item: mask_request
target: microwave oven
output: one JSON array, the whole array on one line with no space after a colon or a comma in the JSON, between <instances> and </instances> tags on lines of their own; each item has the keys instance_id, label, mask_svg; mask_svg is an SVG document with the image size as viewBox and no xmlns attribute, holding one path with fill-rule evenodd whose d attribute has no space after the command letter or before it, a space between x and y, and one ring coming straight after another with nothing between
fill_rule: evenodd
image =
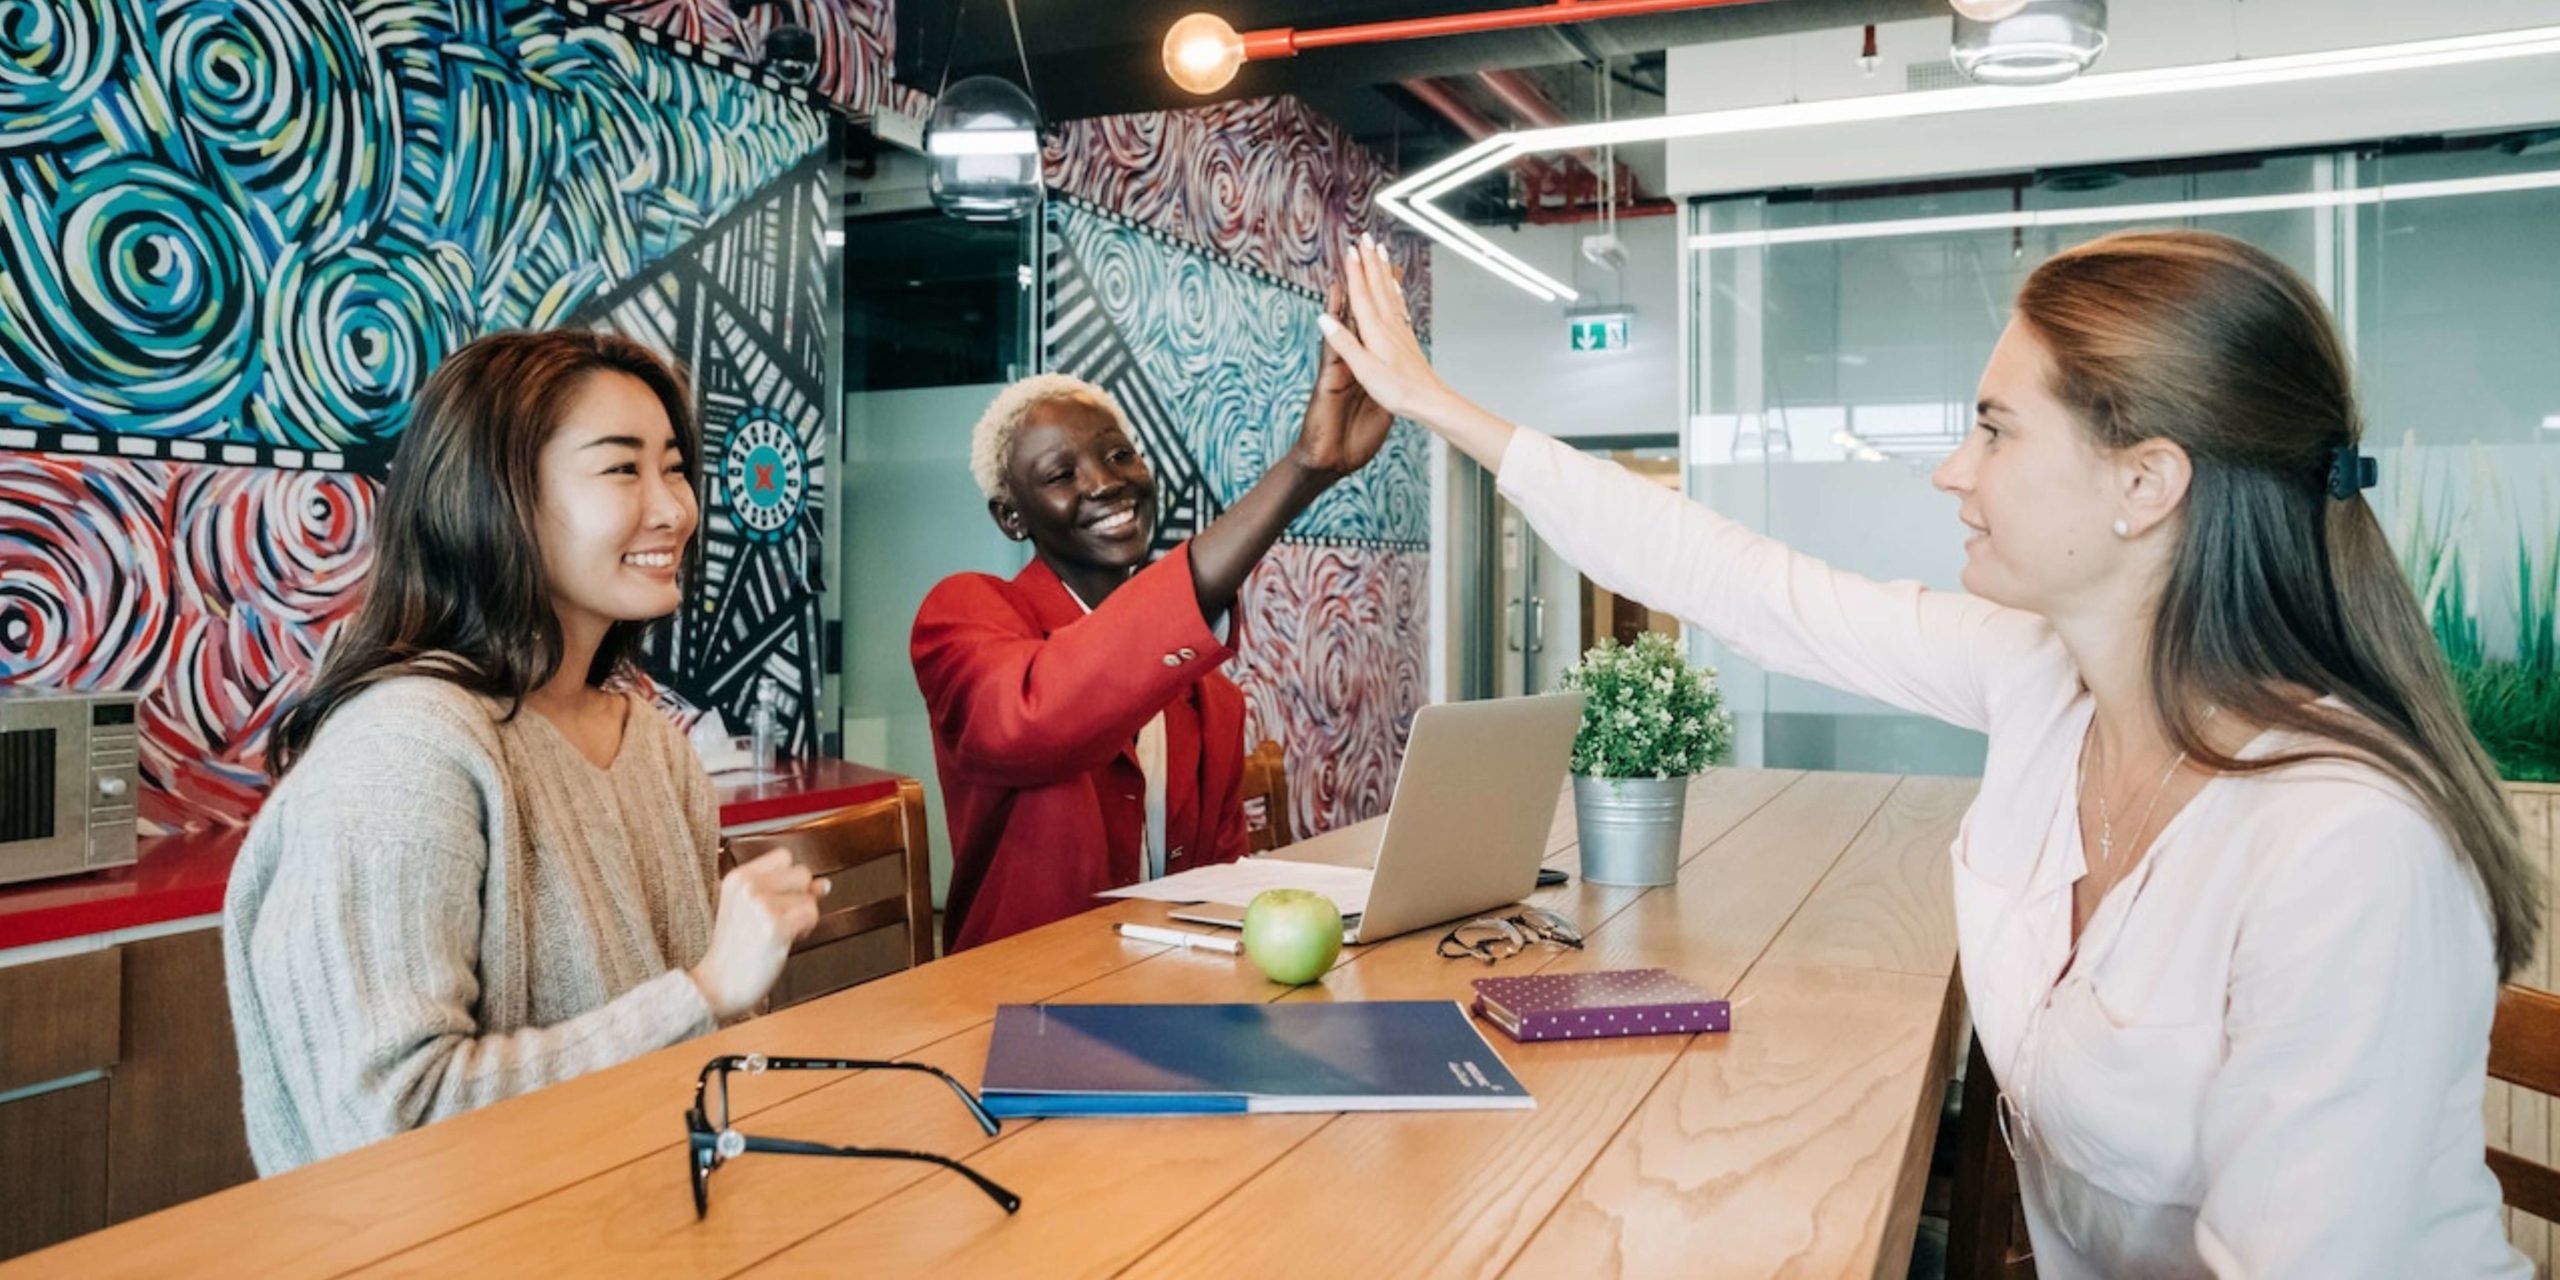
<instances>
[{"instance_id":1,"label":"microwave oven","mask_svg":"<svg viewBox=\"0 0 2560 1280\"><path fill-rule=\"evenodd\" d=\"M132 864L137 858L136 798L139 791L136 712L138 695L130 692L65 690L16 685L0 687L0 884Z\"/></svg>"}]
</instances>

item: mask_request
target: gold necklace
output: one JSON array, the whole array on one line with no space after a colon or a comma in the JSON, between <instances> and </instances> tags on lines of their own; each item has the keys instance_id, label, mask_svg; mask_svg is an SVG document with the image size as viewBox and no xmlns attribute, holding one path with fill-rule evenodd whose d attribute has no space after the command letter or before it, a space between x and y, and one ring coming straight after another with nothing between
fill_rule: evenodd
<instances>
[{"instance_id":1,"label":"gold necklace","mask_svg":"<svg viewBox=\"0 0 2560 1280\"><path fill-rule=\"evenodd\" d=\"M2183 748L2163 771L2152 792L2151 798L2132 837L2132 843L2138 846L2143 833L2147 828L2169 780L2189 756ZM2111 813L2103 787L2096 797L2101 821L2100 873L2112 873L2113 848ZM2087 761L2083 759L2079 781L2079 791L2086 797ZM2093 742L2099 750L2103 751L2103 739L2096 738L2093 720L2091 731Z\"/></svg>"}]
</instances>

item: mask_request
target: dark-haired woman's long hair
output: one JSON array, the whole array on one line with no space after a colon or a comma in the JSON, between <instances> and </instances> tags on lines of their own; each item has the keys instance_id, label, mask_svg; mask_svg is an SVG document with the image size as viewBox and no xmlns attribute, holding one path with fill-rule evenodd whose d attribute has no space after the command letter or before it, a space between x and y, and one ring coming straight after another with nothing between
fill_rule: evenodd
<instances>
[{"instance_id":1,"label":"dark-haired woman's long hair","mask_svg":"<svg viewBox=\"0 0 2560 1280\"><path fill-rule=\"evenodd\" d=\"M2195 231L2112 234L2057 255L2032 272L2017 301L2017 315L2053 356L2056 393L2109 450L2159 438L2181 445L2194 463L2179 540L2148 642L2155 709L2174 744L2211 770L2250 774L2329 755L2376 763L2423 803L2485 890L2501 974L2512 975L2530 959L2539 926L2541 887L2524 859L2518 822L2459 704L2447 665L2371 508L2361 495L2333 497L2329 480L2333 451L2363 436L2346 350L2315 291L2275 257L2234 239ZM2337 745L2245 761L2207 746L2200 721L2210 707ZM2304 701L2302 691L2335 699L2343 708Z\"/></svg>"},{"instance_id":2,"label":"dark-haired woman's long hair","mask_svg":"<svg viewBox=\"0 0 2560 1280\"><path fill-rule=\"evenodd\" d=\"M311 688L278 722L267 749L267 771L279 780L299 761L321 726L346 700L389 677L430 675L520 708L523 696L552 680L564 658L564 643L537 537L539 456L586 378L600 373L633 376L655 393L676 432L688 484L698 482L698 439L684 375L650 349L628 338L583 329L489 334L454 353L425 381L397 449L376 513L376 556L365 598L332 642ZM585 675L596 686L636 663L646 622L616 621L609 627Z\"/></svg>"}]
</instances>

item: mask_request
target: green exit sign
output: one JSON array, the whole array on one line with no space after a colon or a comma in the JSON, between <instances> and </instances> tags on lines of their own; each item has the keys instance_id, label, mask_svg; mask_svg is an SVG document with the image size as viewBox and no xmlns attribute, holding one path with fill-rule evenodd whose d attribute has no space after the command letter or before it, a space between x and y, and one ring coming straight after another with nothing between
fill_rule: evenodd
<instances>
[{"instance_id":1,"label":"green exit sign","mask_svg":"<svg viewBox=\"0 0 2560 1280\"><path fill-rule=\"evenodd\" d=\"M1571 349L1578 352L1624 349L1628 341L1628 319L1623 315L1569 319Z\"/></svg>"}]
</instances>

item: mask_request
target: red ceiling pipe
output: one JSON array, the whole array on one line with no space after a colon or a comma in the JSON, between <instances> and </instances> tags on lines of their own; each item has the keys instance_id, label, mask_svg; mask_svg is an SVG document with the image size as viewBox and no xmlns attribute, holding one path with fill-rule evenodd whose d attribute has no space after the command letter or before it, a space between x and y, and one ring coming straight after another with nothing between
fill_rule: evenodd
<instances>
[{"instance_id":1,"label":"red ceiling pipe","mask_svg":"<svg viewBox=\"0 0 2560 1280\"><path fill-rule=\"evenodd\" d=\"M1480 140L1499 131L1498 127L1440 82L1425 78L1412 78L1399 82L1402 88L1449 121L1472 140ZM1542 204L1544 194L1549 191L1564 192L1562 176L1541 159L1523 156L1514 161L1512 166L1522 177L1529 187L1529 203L1533 208Z\"/></svg>"},{"instance_id":2,"label":"red ceiling pipe","mask_svg":"<svg viewBox=\"0 0 2560 1280\"><path fill-rule=\"evenodd\" d=\"M1606 211L1594 201L1563 208L1535 209L1528 214L1527 221L1535 225L1580 223L1600 221ZM1614 214L1618 220L1670 215L1675 211L1676 203L1668 199L1652 199L1641 202L1621 205Z\"/></svg>"},{"instance_id":3,"label":"red ceiling pipe","mask_svg":"<svg viewBox=\"0 0 2560 1280\"><path fill-rule=\"evenodd\" d=\"M1544 128L1561 126L1569 122L1532 80L1518 72L1507 70L1487 70L1478 73L1479 78L1496 97L1531 126Z\"/></svg>"},{"instance_id":4,"label":"red ceiling pipe","mask_svg":"<svg viewBox=\"0 0 2560 1280\"><path fill-rule=\"evenodd\" d=\"M1523 156L1512 162L1528 187L1526 219L1533 224L1572 223L1597 220L1602 214L1597 202L1596 180L1586 172L1567 175L1533 157ZM1483 139L1500 129L1440 81L1418 78L1401 81L1401 87L1456 126L1471 139ZM1633 200L1621 205L1617 215L1623 218L1668 215L1675 208L1670 200ZM1552 193L1565 203L1555 207L1546 203L1545 196Z\"/></svg>"},{"instance_id":5,"label":"red ceiling pipe","mask_svg":"<svg viewBox=\"0 0 2560 1280\"><path fill-rule=\"evenodd\" d=\"M1567 119L1546 97L1532 81L1514 71L1481 71L1477 77L1488 90L1528 127L1541 128L1555 127L1567 123ZM1566 162L1587 171L1596 173L1592 156L1578 152L1567 157Z\"/></svg>"},{"instance_id":6,"label":"red ceiling pipe","mask_svg":"<svg viewBox=\"0 0 2560 1280\"><path fill-rule=\"evenodd\" d=\"M1271 28L1241 33L1246 60L1254 61L1293 56L1306 50L1369 43L1426 38L1712 8L1762 2L1758 0L1554 0L1550 3L1472 13L1389 21L1307 31L1290 28Z\"/></svg>"},{"instance_id":7,"label":"red ceiling pipe","mask_svg":"<svg viewBox=\"0 0 2560 1280\"><path fill-rule=\"evenodd\" d=\"M1479 79L1494 96L1530 126L1541 128L1557 127L1570 122L1532 79L1516 71L1491 70L1478 73ZM1618 201L1629 206L1647 203L1647 199L1631 170L1621 162L1616 167ZM1578 152L1574 158L1587 170L1597 173L1598 157L1587 152Z\"/></svg>"},{"instance_id":8,"label":"red ceiling pipe","mask_svg":"<svg viewBox=\"0 0 2560 1280\"><path fill-rule=\"evenodd\" d=\"M1499 131L1498 127L1437 80L1425 78L1410 78L1399 82L1400 87L1452 123L1471 140L1480 140Z\"/></svg>"}]
</instances>

